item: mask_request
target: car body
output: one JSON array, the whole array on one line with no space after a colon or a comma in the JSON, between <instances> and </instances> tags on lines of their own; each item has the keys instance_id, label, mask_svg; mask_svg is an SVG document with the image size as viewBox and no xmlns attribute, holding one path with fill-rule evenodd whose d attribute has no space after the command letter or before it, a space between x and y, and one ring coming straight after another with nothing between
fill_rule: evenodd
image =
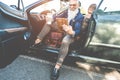
<instances>
[{"instance_id":1,"label":"car body","mask_svg":"<svg viewBox=\"0 0 120 80\"><path fill-rule=\"evenodd\" d=\"M52 1L56 3L55 7L52 5L51 4L52 0L40 0L35 2L35 0L34 1L32 0L28 2L27 2L24 0L16 0L16 1L6 4L6 2L5 1L1 1L0 4L0 66L3 67L4 67L12 62L21 52L22 51L24 51L34 44L34 42L38 34L41 30L45 22L45 20L43 20L39 17L42 15L46 15L47 14L43 12L49 10L54 9L57 11L57 15L59 15L65 10L58 7L60 6L60 2L55 0ZM73 43L69 52L71 56L85 58L85 56L89 56L86 58L92 57L101 58L96 60L105 59L104 54L101 56L100 57L93 54L97 54L96 45L98 49L98 52L99 50L98 46L101 47L101 46L104 47L115 48L119 49L120 47L119 48L120 43L119 42L117 43L111 42L113 43L111 47L110 43L104 43L109 41L102 41L98 40L105 36L103 32L101 36L101 32L98 31L101 30L102 30L103 24L104 18L103 17L107 15L107 16L111 16L111 14L113 14L112 16L114 17L116 13L115 11L111 11L105 12L102 7L102 9L100 9L101 4L103 1L104 0L100 0L100 2L97 2L97 6L98 5L97 9L93 15L93 19L91 19L85 31L82 35L80 40L76 41L77 43ZM48 35L43 42L47 44L43 44L48 46L44 47L36 47L40 49L40 50L54 53L58 53L59 49L59 47L51 46L48 41L49 41L51 37L48 37L51 35ZM120 40L118 37L119 35L119 31L114 35L118 35L114 38L117 40L115 42ZM109 19L106 18L107 19L105 22L104 24L107 25L111 23ZM115 21L114 24L120 25L119 20L117 21ZM116 60L115 63L119 63L120 60ZM73 47L77 44L77 47L75 48ZM118 18L120 14L118 11ZM113 32L111 33L110 31L110 34L113 34ZM111 62L113 61L115 60L111 60ZM117 27L114 28L118 28L118 25ZM98 54L99 55L101 53L98 53ZM108 24L105 23L108 22ZM79 42L79 46L78 44Z\"/></svg>"}]
</instances>

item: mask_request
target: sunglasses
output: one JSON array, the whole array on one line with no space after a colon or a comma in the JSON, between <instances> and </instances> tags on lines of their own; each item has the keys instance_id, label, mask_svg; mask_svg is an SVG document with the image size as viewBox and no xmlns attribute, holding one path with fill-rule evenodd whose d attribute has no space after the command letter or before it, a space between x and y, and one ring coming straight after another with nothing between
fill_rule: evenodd
<instances>
[{"instance_id":1,"label":"sunglasses","mask_svg":"<svg viewBox=\"0 0 120 80\"><path fill-rule=\"evenodd\" d=\"M76 4L69 4L69 6L76 6Z\"/></svg>"}]
</instances>

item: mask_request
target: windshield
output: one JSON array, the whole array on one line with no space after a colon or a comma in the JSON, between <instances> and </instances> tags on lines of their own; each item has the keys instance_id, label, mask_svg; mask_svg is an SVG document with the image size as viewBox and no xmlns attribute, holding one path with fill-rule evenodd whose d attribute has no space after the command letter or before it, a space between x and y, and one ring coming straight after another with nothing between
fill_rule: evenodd
<instances>
[{"instance_id":1,"label":"windshield","mask_svg":"<svg viewBox=\"0 0 120 80\"><path fill-rule=\"evenodd\" d=\"M20 3L19 7L21 11L22 10L25 11L23 9L32 4L38 1L45 1L43 0L2 0L0 1L8 5L9 6L14 7L12 8L17 8L18 6L18 1ZM60 9L60 0L50 0L52 1L48 1L48 2L41 5L33 9L32 12L37 12L35 11L40 12L42 11L40 10L44 10L47 9L47 10L51 9L55 9L57 11L61 10ZM54 3L54 7L53 5ZM22 5L22 3L23 3L23 4Z\"/></svg>"},{"instance_id":2,"label":"windshield","mask_svg":"<svg viewBox=\"0 0 120 80\"><path fill-rule=\"evenodd\" d=\"M46 10L50 10L54 9L55 11L59 11L60 9L60 1L58 0L54 0L50 1L41 5L36 7L29 12L38 12L38 13ZM53 5L54 3L54 7Z\"/></svg>"}]
</instances>

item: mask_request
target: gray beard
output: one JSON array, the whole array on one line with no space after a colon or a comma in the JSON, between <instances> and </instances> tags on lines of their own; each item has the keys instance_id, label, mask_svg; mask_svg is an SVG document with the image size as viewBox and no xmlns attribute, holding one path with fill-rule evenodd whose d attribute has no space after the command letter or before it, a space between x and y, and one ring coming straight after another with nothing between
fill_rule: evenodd
<instances>
[{"instance_id":1,"label":"gray beard","mask_svg":"<svg viewBox=\"0 0 120 80\"><path fill-rule=\"evenodd\" d=\"M74 10L76 11L72 11L68 10L68 22L69 24L70 20L74 19L74 18L78 12L78 9Z\"/></svg>"}]
</instances>

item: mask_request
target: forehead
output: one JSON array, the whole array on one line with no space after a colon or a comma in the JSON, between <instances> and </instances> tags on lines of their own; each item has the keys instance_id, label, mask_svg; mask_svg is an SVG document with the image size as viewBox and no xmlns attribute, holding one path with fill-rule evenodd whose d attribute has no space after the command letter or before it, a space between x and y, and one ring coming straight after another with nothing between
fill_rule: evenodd
<instances>
[{"instance_id":1,"label":"forehead","mask_svg":"<svg viewBox=\"0 0 120 80\"><path fill-rule=\"evenodd\" d=\"M70 0L69 3L70 4L77 4L78 1L76 0Z\"/></svg>"}]
</instances>

